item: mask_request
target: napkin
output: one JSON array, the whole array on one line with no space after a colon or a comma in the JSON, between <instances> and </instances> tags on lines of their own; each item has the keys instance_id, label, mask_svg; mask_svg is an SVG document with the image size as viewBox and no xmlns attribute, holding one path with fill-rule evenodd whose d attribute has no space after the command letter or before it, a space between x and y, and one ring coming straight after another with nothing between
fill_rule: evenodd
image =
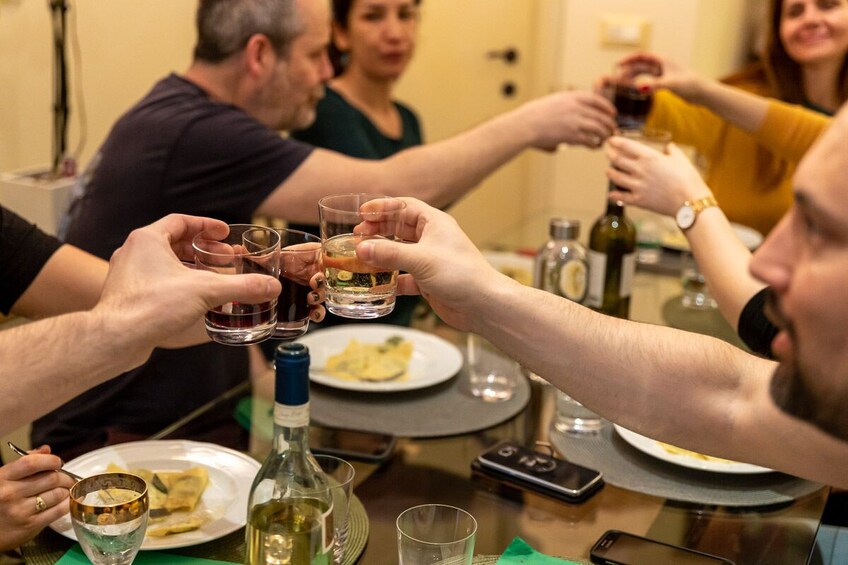
<instances>
[{"instance_id":1,"label":"napkin","mask_svg":"<svg viewBox=\"0 0 848 565\"><path fill-rule=\"evenodd\" d=\"M572 561L551 557L540 553L535 550L519 537L515 537L495 564L498 565L565 565L570 564L575 565L579 565Z\"/></svg>"},{"instance_id":2,"label":"napkin","mask_svg":"<svg viewBox=\"0 0 848 565\"><path fill-rule=\"evenodd\" d=\"M225 564L230 565L230 562L226 562L193 557L183 556L156 551L147 551L143 552L139 552L133 562L133 565L208 565ZM90 565L90 561L88 560L79 544L76 544L56 562L56 565Z\"/></svg>"}]
</instances>

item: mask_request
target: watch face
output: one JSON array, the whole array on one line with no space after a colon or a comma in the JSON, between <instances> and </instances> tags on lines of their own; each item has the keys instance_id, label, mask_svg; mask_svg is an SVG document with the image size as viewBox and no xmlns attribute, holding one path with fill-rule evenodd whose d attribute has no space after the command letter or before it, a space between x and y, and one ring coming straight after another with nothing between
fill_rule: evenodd
<instances>
[{"instance_id":1,"label":"watch face","mask_svg":"<svg viewBox=\"0 0 848 565\"><path fill-rule=\"evenodd\" d=\"M676 215L676 222L679 228L683 230L690 228L694 223L696 214L692 206L684 205L678 211Z\"/></svg>"}]
</instances>

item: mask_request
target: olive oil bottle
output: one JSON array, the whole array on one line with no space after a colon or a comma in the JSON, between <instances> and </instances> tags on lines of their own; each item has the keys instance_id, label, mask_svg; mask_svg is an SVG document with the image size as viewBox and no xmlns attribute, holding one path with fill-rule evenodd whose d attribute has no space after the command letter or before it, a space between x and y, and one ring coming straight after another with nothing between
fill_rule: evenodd
<instances>
[{"instance_id":1,"label":"olive oil bottle","mask_svg":"<svg viewBox=\"0 0 848 565\"><path fill-rule=\"evenodd\" d=\"M633 222L626 217L623 203L609 199L606 213L597 219L591 229L587 254L589 265L589 282L587 294L584 304L603 313L622 318L628 318L633 277L635 272L636 230ZM610 183L610 190L615 186Z\"/></svg>"},{"instance_id":2,"label":"olive oil bottle","mask_svg":"<svg viewBox=\"0 0 848 565\"><path fill-rule=\"evenodd\" d=\"M246 565L330 565L332 561L333 533L332 514L333 505L328 479L311 453L308 444L309 404L309 352L304 345L296 343L283 343L275 352L276 375L274 417L274 446L254 479L249 499L246 535Z\"/></svg>"}]
</instances>

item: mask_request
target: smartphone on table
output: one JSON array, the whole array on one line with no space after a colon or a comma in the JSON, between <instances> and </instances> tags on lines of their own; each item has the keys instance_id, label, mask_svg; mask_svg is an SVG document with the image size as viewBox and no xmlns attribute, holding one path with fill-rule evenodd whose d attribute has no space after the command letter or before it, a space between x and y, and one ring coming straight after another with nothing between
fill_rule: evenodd
<instances>
[{"instance_id":1,"label":"smartphone on table","mask_svg":"<svg viewBox=\"0 0 848 565\"><path fill-rule=\"evenodd\" d=\"M591 562L600 565L652 565L663 564L686 565L734 565L733 561L713 555L665 543L617 530L611 530L604 533L591 549L590 556Z\"/></svg>"},{"instance_id":2,"label":"smartphone on table","mask_svg":"<svg viewBox=\"0 0 848 565\"><path fill-rule=\"evenodd\" d=\"M581 466L512 442L507 441L500 443L480 454L472 465L472 469L508 484L557 498L569 502L579 502L585 500L603 486L602 473L596 470Z\"/></svg>"}]
</instances>

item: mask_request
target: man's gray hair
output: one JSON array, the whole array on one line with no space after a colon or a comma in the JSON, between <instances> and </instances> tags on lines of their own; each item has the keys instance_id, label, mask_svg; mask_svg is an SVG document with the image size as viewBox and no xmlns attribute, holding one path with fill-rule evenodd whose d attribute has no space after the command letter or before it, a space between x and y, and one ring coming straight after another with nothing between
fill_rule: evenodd
<instances>
[{"instance_id":1,"label":"man's gray hair","mask_svg":"<svg viewBox=\"0 0 848 565\"><path fill-rule=\"evenodd\" d=\"M304 31L304 23L295 6L295 0L200 0L196 18L198 38L194 51L195 60L211 62L219 62L242 50L252 35L261 34L267 36L279 55L284 57L288 55L292 41Z\"/></svg>"}]
</instances>

